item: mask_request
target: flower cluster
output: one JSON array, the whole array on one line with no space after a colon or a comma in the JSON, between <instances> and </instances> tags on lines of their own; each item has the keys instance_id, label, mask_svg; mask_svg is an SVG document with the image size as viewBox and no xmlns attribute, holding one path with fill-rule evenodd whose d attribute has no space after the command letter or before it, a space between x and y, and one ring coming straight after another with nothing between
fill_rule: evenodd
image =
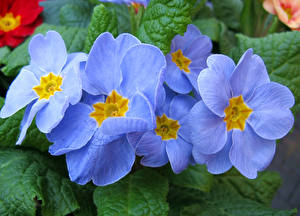
<instances>
[{"instance_id":1,"label":"flower cluster","mask_svg":"<svg viewBox=\"0 0 300 216\"><path fill-rule=\"evenodd\" d=\"M290 109L294 103L294 97L287 87L270 81L263 60L248 49L236 65L228 56L211 54L212 43L208 37L201 34L197 27L189 24L184 36L176 35L172 41L171 50L165 57L157 47L141 43L135 36L125 33L115 38L109 33L102 33L95 41L89 54L81 53L67 54L64 43L59 34L53 31L48 32L45 37L39 34L33 37L29 45L31 61L29 65L25 66L9 88L4 106L1 111L1 118L8 117L27 105L22 124L18 145L24 138L27 130L35 115L37 126L53 144L49 149L50 155L65 155L70 178L79 184L85 184L91 180L97 185L106 185L116 182L131 171L136 155L142 157L140 163L145 166L154 167L162 166L169 162L174 172L179 173L190 164L206 164L209 172L216 174L225 172L233 166L248 178L255 178L258 171L265 169L274 156L276 144L275 140L284 137L292 127L294 119ZM193 92L194 97L187 94Z\"/></svg>"}]
</instances>

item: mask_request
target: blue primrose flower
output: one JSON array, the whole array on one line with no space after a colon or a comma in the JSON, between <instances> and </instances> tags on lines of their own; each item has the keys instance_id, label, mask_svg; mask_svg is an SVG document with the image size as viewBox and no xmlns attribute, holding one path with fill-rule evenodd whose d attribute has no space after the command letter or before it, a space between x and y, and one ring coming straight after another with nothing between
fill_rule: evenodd
<instances>
[{"instance_id":1,"label":"blue primrose flower","mask_svg":"<svg viewBox=\"0 0 300 216\"><path fill-rule=\"evenodd\" d=\"M79 184L85 184L91 180L97 185L106 185L116 182L130 171L135 161L135 152L133 147L127 142L126 133L147 131L155 128L154 109L159 103L158 95L162 94L162 77L166 64L164 56L158 48L151 45L141 44L139 40L130 34L121 34L115 40L110 33L103 33L95 41L88 57L84 74L82 74L84 94L81 102L69 108L60 124L46 137L55 144L49 147L49 152L53 155L60 155L65 154L70 178Z\"/></svg>"},{"instance_id":2,"label":"blue primrose flower","mask_svg":"<svg viewBox=\"0 0 300 216\"><path fill-rule=\"evenodd\" d=\"M193 97L186 95L176 95L167 89L167 96L164 105L156 110L156 128L152 130L142 133L132 133L127 135L129 142L136 147L136 154L144 157L140 160L142 165L152 167L159 167L164 165L169 161L174 172L179 173L182 171L193 161L192 156L192 146L189 142L189 132L186 126L188 120L186 116L196 101Z\"/></svg>"},{"instance_id":3,"label":"blue primrose flower","mask_svg":"<svg viewBox=\"0 0 300 216\"><path fill-rule=\"evenodd\" d=\"M209 37L202 35L196 26L191 24L187 26L187 30L183 36L177 34L173 39L171 45L171 49L170 53L166 55L167 67L165 80L169 87L174 91L182 94L186 94L194 90L198 89L197 83L197 79L199 74L201 70L207 67L206 62L207 58L211 53L212 47L212 43Z\"/></svg>"},{"instance_id":4,"label":"blue primrose flower","mask_svg":"<svg viewBox=\"0 0 300 216\"><path fill-rule=\"evenodd\" d=\"M128 4L126 5L135 4L141 4L145 6L146 8L147 6L150 1L151 0L100 0L98 1L105 2L113 3L122 4Z\"/></svg>"},{"instance_id":5,"label":"blue primrose flower","mask_svg":"<svg viewBox=\"0 0 300 216\"><path fill-rule=\"evenodd\" d=\"M87 55L83 53L79 53L67 54L66 47L62 38L56 31L48 31L45 37L41 34L35 35L30 41L29 46L30 64L22 68L20 72L9 88L6 97L5 104L1 110L0 117L3 118L9 117L27 105L21 125L21 132L17 144L21 144L26 135L26 132L34 117L36 116L36 124L39 130L45 133L49 133L53 128L57 126L62 119L69 104L75 104L80 101L82 92L82 85L80 75L80 63L86 60Z\"/></svg>"},{"instance_id":6,"label":"blue primrose flower","mask_svg":"<svg viewBox=\"0 0 300 216\"><path fill-rule=\"evenodd\" d=\"M241 58L237 65L228 57L223 55L212 55L207 60L208 68L201 71L198 79L199 91L203 101L196 103L189 114L189 122L191 133L191 139L193 146L193 155L196 162L201 164L205 163L210 173L217 174L225 172L234 166L246 177L252 179L257 177L257 172L265 169L270 163L274 155L276 146L276 140L285 136L292 127L294 122L294 118L290 109L294 104L294 99L293 95L288 88L280 84L270 81L264 62L258 55L253 55L252 49L248 49Z\"/></svg>"}]
</instances>

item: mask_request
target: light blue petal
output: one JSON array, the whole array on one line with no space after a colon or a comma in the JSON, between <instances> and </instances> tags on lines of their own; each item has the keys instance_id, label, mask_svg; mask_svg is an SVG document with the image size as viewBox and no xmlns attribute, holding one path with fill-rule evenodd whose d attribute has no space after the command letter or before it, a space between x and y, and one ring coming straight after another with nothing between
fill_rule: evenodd
<instances>
[{"instance_id":1,"label":"light blue petal","mask_svg":"<svg viewBox=\"0 0 300 216\"><path fill-rule=\"evenodd\" d=\"M185 94L189 93L192 89L193 88L190 82L184 73L187 73L185 72L180 70L172 60L172 58L170 54L167 54L166 58L167 64L166 72L165 77L165 81L167 84L172 90L181 94Z\"/></svg>"},{"instance_id":2,"label":"light blue petal","mask_svg":"<svg viewBox=\"0 0 300 216\"><path fill-rule=\"evenodd\" d=\"M236 97L242 95L244 100L248 100L251 95L256 88L262 85L270 82L266 67L263 60L257 55L253 55L253 49L248 49L243 55L237 65L234 71L230 80L231 88L232 88L233 96Z\"/></svg>"},{"instance_id":3,"label":"light blue petal","mask_svg":"<svg viewBox=\"0 0 300 216\"><path fill-rule=\"evenodd\" d=\"M124 57L121 63L121 67L122 75L123 79L121 85L121 93L125 96L129 98L139 90L140 92L144 93L154 107L156 107L157 97L159 93L159 89L163 83L163 75L164 69L166 65L165 58L162 52L156 47L151 45L145 44L140 44L142 45L137 45L130 48Z\"/></svg>"},{"instance_id":4,"label":"light blue petal","mask_svg":"<svg viewBox=\"0 0 300 216\"><path fill-rule=\"evenodd\" d=\"M168 114L172 119L179 120L188 114L189 112L196 102L196 101L193 97L186 95L178 95L174 97L171 102L170 105L169 113Z\"/></svg>"},{"instance_id":5,"label":"light blue petal","mask_svg":"<svg viewBox=\"0 0 300 216\"><path fill-rule=\"evenodd\" d=\"M22 122L21 121L20 133L19 137L16 143L17 145L21 144L24 139L26 135L27 130L31 124L33 119L37 112L44 108L44 107L48 102L47 100L43 99L41 100L37 100L28 105L25 111Z\"/></svg>"},{"instance_id":6,"label":"light blue petal","mask_svg":"<svg viewBox=\"0 0 300 216\"><path fill-rule=\"evenodd\" d=\"M109 143L105 145L98 145L91 140L88 145L79 150L74 151L67 154L67 164L71 180L79 184L85 184L92 179L94 184L98 186L104 186L115 182L122 178L129 173L131 169L134 162L135 158L134 150L127 141L125 136L119 139Z\"/></svg>"},{"instance_id":7,"label":"light blue petal","mask_svg":"<svg viewBox=\"0 0 300 216\"><path fill-rule=\"evenodd\" d=\"M86 76L93 86L97 88L100 92L104 92L108 95L113 89L118 89L121 82L122 76L120 69L120 63L124 56L127 52L129 48L137 44L140 44L140 41L132 35L126 33L119 35L115 40L111 33L106 32L101 34L95 41L88 58L86 68ZM84 89L91 94L93 93L88 91L90 89ZM133 62L130 63L133 64Z\"/></svg>"},{"instance_id":8,"label":"light blue petal","mask_svg":"<svg viewBox=\"0 0 300 216\"><path fill-rule=\"evenodd\" d=\"M224 173L229 170L232 166L231 162L229 158L229 152L231 148L232 144L232 132L229 132L227 141L223 149L218 152L215 154L209 155L205 155L200 152L199 151L197 147L198 146L194 146L192 153L194 158L197 163L202 164L206 164L208 172L212 173L213 174L219 174Z\"/></svg>"},{"instance_id":9,"label":"light blue petal","mask_svg":"<svg viewBox=\"0 0 300 216\"><path fill-rule=\"evenodd\" d=\"M233 166L237 168L243 175L250 179L253 179L257 177L257 171L261 171L269 165L273 158L275 153L276 145L276 140L267 140L260 137L256 134L247 123L244 131L234 130L232 138L233 142L229 155L231 161Z\"/></svg>"},{"instance_id":10,"label":"light blue petal","mask_svg":"<svg viewBox=\"0 0 300 216\"><path fill-rule=\"evenodd\" d=\"M187 116L182 117L179 121L180 127L178 131L179 136L181 136L186 142L191 143L192 143L191 136L191 128L189 127L193 126L189 124L189 114L185 115Z\"/></svg>"},{"instance_id":11,"label":"light blue petal","mask_svg":"<svg viewBox=\"0 0 300 216\"><path fill-rule=\"evenodd\" d=\"M12 115L18 111L38 97L36 93L32 88L40 84L32 72L27 70L23 68L19 74L16 78L12 83L9 88L6 96L5 103L1 110L0 117L2 118L6 118Z\"/></svg>"},{"instance_id":12,"label":"light blue petal","mask_svg":"<svg viewBox=\"0 0 300 216\"><path fill-rule=\"evenodd\" d=\"M67 64L66 65L63 69L61 73L62 78L63 76L63 81L61 87L61 88L68 97L71 104L74 105L80 101L82 94L82 82L80 74L80 63L86 61L87 59L87 54L83 53L76 53L76 55L74 54L68 56Z\"/></svg>"},{"instance_id":13,"label":"light blue petal","mask_svg":"<svg viewBox=\"0 0 300 216\"><path fill-rule=\"evenodd\" d=\"M52 142L55 143L49 147L49 153L53 155L61 155L71 151L76 150L81 148L88 143L88 142L92 137L97 129L97 123L94 119L89 117L89 115L92 111L92 108L90 106L80 103L75 105L68 108L63 119L58 126L53 129L51 133L47 134L47 138Z\"/></svg>"},{"instance_id":14,"label":"light blue petal","mask_svg":"<svg viewBox=\"0 0 300 216\"><path fill-rule=\"evenodd\" d=\"M139 156L144 156L141 160L141 164L145 166L152 167L159 167L165 165L168 161L168 157L166 153L166 147L165 142L162 141L161 137L156 135L153 131L149 131L149 132L144 133L139 142L138 143L136 150L136 154Z\"/></svg>"},{"instance_id":15,"label":"light blue petal","mask_svg":"<svg viewBox=\"0 0 300 216\"><path fill-rule=\"evenodd\" d=\"M52 131L51 130L57 126L64 116L64 114L66 110L69 105L68 97L62 92L57 92L52 96L50 97L49 102L37 115L36 118L36 124L39 130L44 133L48 133Z\"/></svg>"},{"instance_id":16,"label":"light blue petal","mask_svg":"<svg viewBox=\"0 0 300 216\"><path fill-rule=\"evenodd\" d=\"M272 82L256 88L251 98L247 103L248 105L253 111L247 120L257 134L263 138L272 140L279 139L285 136L290 130L293 126L294 121L294 117L292 113L289 109L293 106L295 101L293 95L290 90L286 87L282 85L277 83Z\"/></svg>"},{"instance_id":17,"label":"light blue petal","mask_svg":"<svg viewBox=\"0 0 300 216\"><path fill-rule=\"evenodd\" d=\"M144 133L145 132L132 132L134 133L130 133L126 134L127 139L129 143L134 147L132 148L136 149L137 146Z\"/></svg>"},{"instance_id":18,"label":"light blue petal","mask_svg":"<svg viewBox=\"0 0 300 216\"><path fill-rule=\"evenodd\" d=\"M228 80L228 74L234 69L234 65L233 61L229 58L223 55L215 54L217 55L212 55L208 57L207 62L208 68L201 71L198 80L198 88L203 101L208 108L217 115L221 117L225 116L224 110L228 106L229 102L229 98L231 97L231 91L230 86Z\"/></svg>"},{"instance_id":19,"label":"light blue petal","mask_svg":"<svg viewBox=\"0 0 300 216\"><path fill-rule=\"evenodd\" d=\"M176 140L172 139L166 141L166 149L167 153L173 172L177 174L181 172L186 168L187 168L191 160L192 156L192 145L186 142L182 139L179 136Z\"/></svg>"},{"instance_id":20,"label":"light blue petal","mask_svg":"<svg viewBox=\"0 0 300 216\"><path fill-rule=\"evenodd\" d=\"M34 64L47 74L51 72L55 74L59 74L66 62L67 58L67 53L64 41L60 35L60 34L54 31L48 31L45 37L41 34L35 35L31 40L29 44L29 52L31 59L31 63L29 64Z\"/></svg>"},{"instance_id":21,"label":"light blue petal","mask_svg":"<svg viewBox=\"0 0 300 216\"><path fill-rule=\"evenodd\" d=\"M223 120L223 118L221 118L216 115L209 110L202 101L200 101L194 105L189 114L189 118L188 122L191 132L191 140L193 145L196 145L200 152L204 154L213 154L219 152L223 148L226 143L227 137L226 124Z\"/></svg>"},{"instance_id":22,"label":"light blue petal","mask_svg":"<svg viewBox=\"0 0 300 216\"><path fill-rule=\"evenodd\" d=\"M164 100L165 98L163 105L161 107L157 107L155 111L156 116L162 116L164 113L168 115L169 111L170 103L173 98L173 97L177 95L177 93L176 93L169 88L165 83L163 86L163 87L165 90L165 95L166 93Z\"/></svg>"},{"instance_id":23,"label":"light blue petal","mask_svg":"<svg viewBox=\"0 0 300 216\"><path fill-rule=\"evenodd\" d=\"M84 91L82 93L82 97L80 102L92 106L93 104L101 102L101 103L105 103L105 95L91 95Z\"/></svg>"}]
</instances>

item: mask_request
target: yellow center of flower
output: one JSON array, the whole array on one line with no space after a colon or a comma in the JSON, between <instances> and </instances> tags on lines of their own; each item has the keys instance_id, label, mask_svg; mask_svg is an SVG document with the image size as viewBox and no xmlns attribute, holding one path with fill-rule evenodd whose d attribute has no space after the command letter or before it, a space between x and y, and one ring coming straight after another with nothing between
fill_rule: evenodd
<instances>
[{"instance_id":1,"label":"yellow center of flower","mask_svg":"<svg viewBox=\"0 0 300 216\"><path fill-rule=\"evenodd\" d=\"M232 98L229 101L229 105L225 110L225 116L224 120L226 123L227 131L229 131L233 129L239 129L243 131L245 127L245 123L248 118L252 112L253 110L248 107L244 102L242 95L240 95L240 96Z\"/></svg>"},{"instance_id":2,"label":"yellow center of flower","mask_svg":"<svg viewBox=\"0 0 300 216\"><path fill-rule=\"evenodd\" d=\"M281 3L281 6L283 10L284 10L288 17L288 20L292 19L293 15L293 13L292 8L290 4L287 4Z\"/></svg>"},{"instance_id":3,"label":"yellow center of flower","mask_svg":"<svg viewBox=\"0 0 300 216\"><path fill-rule=\"evenodd\" d=\"M171 53L172 59L172 60L177 66L178 68L179 66L180 70L184 70L186 73L190 73L190 71L188 67L190 65L191 61L190 59L184 56L181 49L180 49L175 52Z\"/></svg>"},{"instance_id":4,"label":"yellow center of flower","mask_svg":"<svg viewBox=\"0 0 300 216\"><path fill-rule=\"evenodd\" d=\"M5 31L3 32L8 32L15 29L19 26L20 26L21 22L21 16L19 15L15 17L14 17L13 13L9 12L10 13L6 13L4 17L0 16L0 30Z\"/></svg>"},{"instance_id":5,"label":"yellow center of flower","mask_svg":"<svg viewBox=\"0 0 300 216\"><path fill-rule=\"evenodd\" d=\"M175 120L168 118L164 113L161 117L157 116L156 119L157 127L155 130L156 134L162 137L162 140L177 139L177 133L180 127L180 126L177 120Z\"/></svg>"},{"instance_id":6,"label":"yellow center of flower","mask_svg":"<svg viewBox=\"0 0 300 216\"><path fill-rule=\"evenodd\" d=\"M97 103L93 104L94 112L90 113L90 117L94 118L97 122L99 127L100 127L102 123L106 118L111 117L118 117L125 116L125 114L128 110L128 106L129 100L126 98L124 98L120 95L114 90L113 90L109 96L106 99L105 103Z\"/></svg>"},{"instance_id":7,"label":"yellow center of flower","mask_svg":"<svg viewBox=\"0 0 300 216\"><path fill-rule=\"evenodd\" d=\"M141 6L141 4L137 3L133 3L135 2L131 3L131 4L134 9L136 14L138 13L139 9Z\"/></svg>"},{"instance_id":8,"label":"yellow center of flower","mask_svg":"<svg viewBox=\"0 0 300 216\"><path fill-rule=\"evenodd\" d=\"M60 89L60 87L62 83L62 77L58 75L59 76L57 76L51 72L46 76L41 77L40 81L40 85L33 87L33 89L37 94L39 96L39 100L44 99L49 99L51 95L54 95L56 91L62 91L62 89Z\"/></svg>"}]
</instances>

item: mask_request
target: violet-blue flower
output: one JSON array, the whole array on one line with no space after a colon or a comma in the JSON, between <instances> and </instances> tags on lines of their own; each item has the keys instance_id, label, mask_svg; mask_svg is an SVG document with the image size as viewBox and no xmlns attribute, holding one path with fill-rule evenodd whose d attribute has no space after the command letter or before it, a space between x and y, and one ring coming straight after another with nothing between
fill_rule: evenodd
<instances>
[{"instance_id":1,"label":"violet-blue flower","mask_svg":"<svg viewBox=\"0 0 300 216\"><path fill-rule=\"evenodd\" d=\"M30 64L22 68L19 74L12 83L7 93L5 103L0 113L1 118L9 117L27 105L21 125L21 132L17 144L21 144L26 135L27 130L35 116L37 127L44 133L49 133L60 122L64 115L65 111L70 104L75 104L79 102L81 97L82 87L80 75L80 62L85 61L87 57L85 53L79 53L67 54L66 47L62 38L56 31L48 31L45 37L41 34L34 35L29 44L29 54L31 59Z\"/></svg>"},{"instance_id":2,"label":"violet-blue flower","mask_svg":"<svg viewBox=\"0 0 300 216\"><path fill-rule=\"evenodd\" d=\"M193 90L197 90L197 79L199 74L201 70L207 67L206 64L207 57L211 54L212 47L212 43L209 37L202 35L196 26L191 24L187 26L187 30L183 36L177 34L173 39L171 45L171 49L170 53L166 55L167 67L165 80L169 87L176 92L183 94L186 94Z\"/></svg>"},{"instance_id":3,"label":"violet-blue flower","mask_svg":"<svg viewBox=\"0 0 300 216\"><path fill-rule=\"evenodd\" d=\"M142 165L152 167L159 167L164 165L170 161L172 169L175 173L179 173L182 171L193 161L192 156L192 146L189 142L189 133L188 129L185 125L187 124L187 120L186 116L196 101L193 97L186 95L177 95L167 88L166 87L167 96L164 105L156 110L156 128L144 133L136 133L127 135L129 142L136 147L136 155L144 157L140 160Z\"/></svg>"},{"instance_id":4,"label":"violet-blue flower","mask_svg":"<svg viewBox=\"0 0 300 216\"><path fill-rule=\"evenodd\" d=\"M66 154L67 165L70 178L79 184L85 184L91 180L97 185L105 185L113 183L126 175L131 169L135 159L134 148L127 142L126 133L147 131L154 128L154 109L159 103L158 95L162 87L162 76L166 64L164 56L158 48L151 45L141 44L139 40L130 34L121 34L115 40L110 33L103 33L96 39L90 52L82 78L84 82L83 88L86 92L80 103L68 109L62 122L48 135L48 139L54 143L48 150L53 155Z\"/></svg>"},{"instance_id":5,"label":"violet-blue flower","mask_svg":"<svg viewBox=\"0 0 300 216\"><path fill-rule=\"evenodd\" d=\"M196 162L207 164L208 171L215 174L222 173L234 166L246 177L252 179L257 177L257 172L265 169L269 164L274 156L276 145L276 139L279 139L286 135L293 125L294 119L293 115L290 109L294 104L294 97L290 90L286 87L280 84L270 81L264 62L258 55L254 55L252 49L248 49L243 55L237 65L228 57L223 55L213 55L208 58L207 62L208 68L201 71L198 80L200 94L203 100L197 103L192 109L189 115L189 121L191 133L191 140L193 144L193 155Z\"/></svg>"}]
</instances>

